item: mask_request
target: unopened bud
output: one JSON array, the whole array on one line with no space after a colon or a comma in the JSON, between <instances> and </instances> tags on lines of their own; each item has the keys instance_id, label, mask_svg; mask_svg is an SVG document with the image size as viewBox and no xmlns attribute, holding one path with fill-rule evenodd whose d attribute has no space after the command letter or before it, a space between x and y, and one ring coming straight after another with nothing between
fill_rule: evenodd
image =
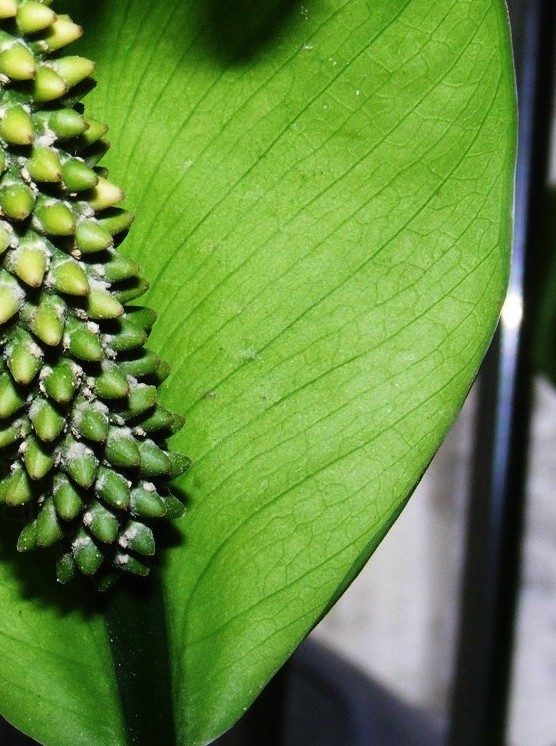
<instances>
[{"instance_id":1,"label":"unopened bud","mask_svg":"<svg viewBox=\"0 0 556 746\"><path fill-rule=\"evenodd\" d=\"M24 146L32 143L34 136L34 126L30 115L22 105L16 105L8 109L0 121L0 136L6 142L10 144Z\"/></svg>"},{"instance_id":2,"label":"unopened bud","mask_svg":"<svg viewBox=\"0 0 556 746\"><path fill-rule=\"evenodd\" d=\"M35 76L36 66L35 57L29 48L21 43L17 42L3 50L0 54L0 72L12 80L21 81L30 80Z\"/></svg>"}]
</instances>

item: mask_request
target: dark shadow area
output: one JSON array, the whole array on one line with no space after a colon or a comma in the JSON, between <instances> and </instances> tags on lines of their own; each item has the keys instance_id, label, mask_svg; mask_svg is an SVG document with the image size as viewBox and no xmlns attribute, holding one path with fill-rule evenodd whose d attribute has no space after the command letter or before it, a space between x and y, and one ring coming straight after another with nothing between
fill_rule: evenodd
<instances>
[{"instance_id":1,"label":"dark shadow area","mask_svg":"<svg viewBox=\"0 0 556 746\"><path fill-rule=\"evenodd\" d=\"M405 703L386 688L361 672L325 647L312 641L306 641L286 665L269 684L243 718L227 733L214 742L216 746L246 746L262 744L266 746L442 746L445 728L440 721L423 710Z\"/></svg>"},{"instance_id":2,"label":"dark shadow area","mask_svg":"<svg viewBox=\"0 0 556 746\"><path fill-rule=\"evenodd\" d=\"M195 43L209 59L223 65L242 65L253 61L267 49L280 42L292 27L303 20L303 3L299 0L267 0L263 2L256 0L187 0L176 12L170 34L172 39L180 49L180 41L189 37L192 29L197 29ZM67 13L86 30L86 45L95 46L94 36L102 34L104 20L110 11L111 4L106 0L98 0L94 3L83 0L60 0L57 5L58 11ZM149 0L133 0L135 4L146 4ZM71 48L79 48L79 42Z\"/></svg>"},{"instance_id":3,"label":"dark shadow area","mask_svg":"<svg viewBox=\"0 0 556 746\"><path fill-rule=\"evenodd\" d=\"M9 724L9 723L0 717L0 746L34 746L38 743L22 733Z\"/></svg>"},{"instance_id":4,"label":"dark shadow area","mask_svg":"<svg viewBox=\"0 0 556 746\"><path fill-rule=\"evenodd\" d=\"M94 3L89 0L57 0L56 5L56 12L59 14L69 14L75 22L83 26L87 35L95 32L91 30L98 24L101 24L103 18L107 12L109 12L111 3L107 0L95 0Z\"/></svg>"},{"instance_id":5,"label":"dark shadow area","mask_svg":"<svg viewBox=\"0 0 556 746\"><path fill-rule=\"evenodd\" d=\"M163 589L159 572L156 568L147 579L139 579L126 583L125 587L115 587L110 594L106 618L106 622L124 715L131 742L140 746L158 743L165 744L175 744L174 719L173 714L166 613Z\"/></svg>"},{"instance_id":6,"label":"dark shadow area","mask_svg":"<svg viewBox=\"0 0 556 746\"><path fill-rule=\"evenodd\" d=\"M63 617L78 610L85 620L106 610L106 598L96 590L89 580L83 577L77 577L65 587L56 582L54 551L49 549L39 550L28 553L19 553L16 549L18 536L26 521L12 509L3 506L0 515L0 563L9 565L13 576L19 584L21 598L27 601L31 600L39 607L52 607Z\"/></svg>"},{"instance_id":7,"label":"dark shadow area","mask_svg":"<svg viewBox=\"0 0 556 746\"><path fill-rule=\"evenodd\" d=\"M279 42L296 21L302 20L302 4L297 0L268 0L264 3L257 0L205 0L199 5L207 51L218 61L224 64L245 64L251 62L266 49Z\"/></svg>"},{"instance_id":8,"label":"dark shadow area","mask_svg":"<svg viewBox=\"0 0 556 746\"><path fill-rule=\"evenodd\" d=\"M15 519L11 511L3 510L0 522L0 561L8 564L21 588L21 598L31 601L39 607L53 607L62 618L68 613L78 611L85 620L99 614L104 616L126 722L134 744L146 746L156 743L175 744L165 604L160 572L167 559L166 550L183 543L184 537L173 524L162 525L157 533L157 556L150 575L146 578L124 576L105 593L98 592L89 579L79 576L63 587L56 582L54 551L44 550L21 555L15 548L23 521ZM0 746L29 746L36 743L0 718ZM182 492L174 489L181 499L186 499Z\"/></svg>"}]
</instances>

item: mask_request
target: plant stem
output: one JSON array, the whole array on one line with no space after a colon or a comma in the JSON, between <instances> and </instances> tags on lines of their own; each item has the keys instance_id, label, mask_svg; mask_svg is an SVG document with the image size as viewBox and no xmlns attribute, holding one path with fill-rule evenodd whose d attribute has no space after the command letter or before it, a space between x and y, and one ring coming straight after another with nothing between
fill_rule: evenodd
<instances>
[{"instance_id":1,"label":"plant stem","mask_svg":"<svg viewBox=\"0 0 556 746\"><path fill-rule=\"evenodd\" d=\"M129 735L128 742L134 746L151 746L156 743L172 746L176 743L172 703L166 619L162 585L158 571L154 569L147 582L128 588L119 587L111 598L106 615L106 621L124 714Z\"/></svg>"}]
</instances>

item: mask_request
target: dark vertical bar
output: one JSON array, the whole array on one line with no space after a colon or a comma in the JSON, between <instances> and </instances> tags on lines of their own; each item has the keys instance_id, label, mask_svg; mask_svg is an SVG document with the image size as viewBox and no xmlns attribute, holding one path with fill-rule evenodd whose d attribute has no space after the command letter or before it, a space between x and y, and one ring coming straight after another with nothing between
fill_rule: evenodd
<instances>
[{"instance_id":1,"label":"dark vertical bar","mask_svg":"<svg viewBox=\"0 0 556 746\"><path fill-rule=\"evenodd\" d=\"M530 416L531 376L527 360L532 308L530 267L535 260L535 247L548 159L548 127L552 86L555 0L529 0L522 4L510 3L510 7L523 23L522 33L516 37L520 110L519 153L517 172L514 253L508 298L499 328L480 374L478 410L467 533L458 644L448 737L448 746L502 746L505 741L508 697L513 647L513 632L519 577L520 549L523 524L526 464Z\"/></svg>"},{"instance_id":2,"label":"dark vertical bar","mask_svg":"<svg viewBox=\"0 0 556 746\"><path fill-rule=\"evenodd\" d=\"M172 746L176 743L169 663L169 651L163 586L158 569L153 569L149 578L137 583L131 582L116 588L109 598L105 620L129 743L135 746L150 746L157 744Z\"/></svg>"}]
</instances>

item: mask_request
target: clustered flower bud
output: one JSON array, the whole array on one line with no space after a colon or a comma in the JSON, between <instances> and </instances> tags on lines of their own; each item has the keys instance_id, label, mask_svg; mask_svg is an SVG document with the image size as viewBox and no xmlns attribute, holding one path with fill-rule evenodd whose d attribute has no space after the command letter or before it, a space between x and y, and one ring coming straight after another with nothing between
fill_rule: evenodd
<instances>
[{"instance_id":1,"label":"clustered flower bud","mask_svg":"<svg viewBox=\"0 0 556 746\"><path fill-rule=\"evenodd\" d=\"M63 48L83 32L67 15L58 15L49 7L52 0L0 0L0 502L18 509L28 520L18 539L19 551L55 546L57 551L56 577L64 584L78 571L93 578L99 588L107 588L121 572L146 576L155 547L152 525L156 518L174 519L183 513L183 504L170 490L169 481L188 469L189 459L166 448L166 438L182 426L182 418L159 405L156 389L168 374L168 365L144 347L156 315L151 309L126 304L142 295L147 288L137 264L117 251L133 217L118 206L124 195L97 164L108 148L105 125L85 115L80 100L92 86L93 63L84 57L64 55Z\"/></svg>"}]
</instances>

